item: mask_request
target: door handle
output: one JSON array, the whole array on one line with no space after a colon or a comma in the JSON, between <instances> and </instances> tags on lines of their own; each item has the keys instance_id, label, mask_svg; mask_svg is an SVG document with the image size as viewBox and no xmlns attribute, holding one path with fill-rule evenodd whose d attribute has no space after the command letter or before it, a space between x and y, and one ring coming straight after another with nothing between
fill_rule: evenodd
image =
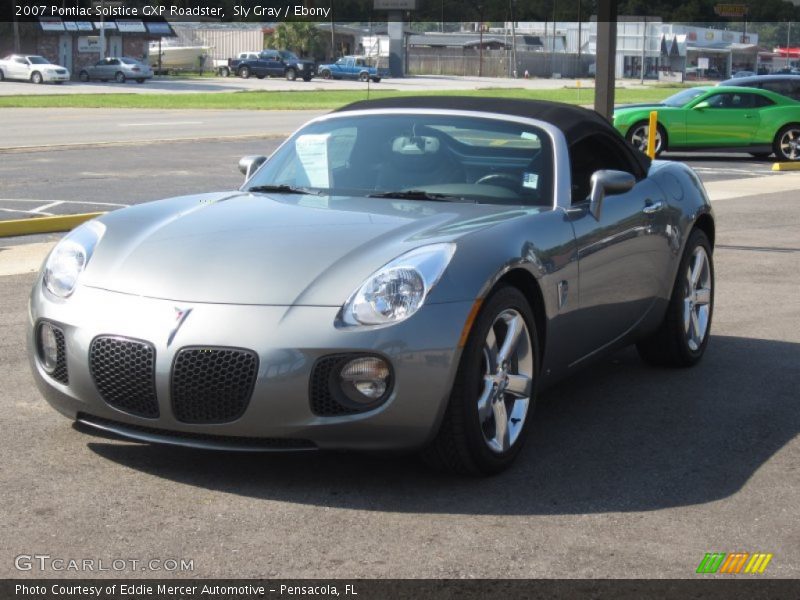
<instances>
[{"instance_id":1,"label":"door handle","mask_svg":"<svg viewBox=\"0 0 800 600\"><path fill-rule=\"evenodd\" d=\"M645 206L642 210L643 213L648 214L654 214L663 209L665 204L661 201L658 201L654 203L648 200Z\"/></svg>"},{"instance_id":2,"label":"door handle","mask_svg":"<svg viewBox=\"0 0 800 600\"><path fill-rule=\"evenodd\" d=\"M749 119L751 119L755 116L751 114L746 114L745 113L744 118Z\"/></svg>"}]
</instances>

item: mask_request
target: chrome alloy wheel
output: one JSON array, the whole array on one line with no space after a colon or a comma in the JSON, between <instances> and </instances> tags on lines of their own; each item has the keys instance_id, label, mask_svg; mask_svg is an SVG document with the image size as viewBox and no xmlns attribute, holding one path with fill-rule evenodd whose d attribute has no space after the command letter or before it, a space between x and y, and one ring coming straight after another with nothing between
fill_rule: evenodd
<instances>
[{"instance_id":1,"label":"chrome alloy wheel","mask_svg":"<svg viewBox=\"0 0 800 600\"><path fill-rule=\"evenodd\" d=\"M533 347L529 330L522 315L514 309L506 309L496 317L486 337L483 348L483 357L482 390L478 399L478 415L485 442L491 451L499 454L506 452L516 441L525 423L533 387L534 365Z\"/></svg>"},{"instance_id":2,"label":"chrome alloy wheel","mask_svg":"<svg viewBox=\"0 0 800 600\"><path fill-rule=\"evenodd\" d=\"M643 152L646 152L650 129L649 124L643 124L636 127L630 135L630 142L638 149ZM662 145L662 140L660 131L656 130L655 147L655 151L656 153L660 152Z\"/></svg>"},{"instance_id":3,"label":"chrome alloy wheel","mask_svg":"<svg viewBox=\"0 0 800 600\"><path fill-rule=\"evenodd\" d=\"M686 271L683 322L687 342L690 349L695 352L701 347L707 334L711 310L712 292L712 285L710 263L705 248L698 246L694 251Z\"/></svg>"},{"instance_id":4,"label":"chrome alloy wheel","mask_svg":"<svg viewBox=\"0 0 800 600\"><path fill-rule=\"evenodd\" d=\"M800 129L790 128L784 132L779 141L779 145L781 152L786 159L791 160L796 160L800 159Z\"/></svg>"}]
</instances>

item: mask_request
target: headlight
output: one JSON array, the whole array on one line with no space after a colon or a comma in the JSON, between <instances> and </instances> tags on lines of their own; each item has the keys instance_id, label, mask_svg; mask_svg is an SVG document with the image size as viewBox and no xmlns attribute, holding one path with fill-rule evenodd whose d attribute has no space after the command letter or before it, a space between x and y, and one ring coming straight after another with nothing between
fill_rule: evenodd
<instances>
[{"instance_id":1,"label":"headlight","mask_svg":"<svg viewBox=\"0 0 800 600\"><path fill-rule=\"evenodd\" d=\"M97 244L105 231L105 226L96 220L84 224L72 231L59 242L49 256L44 266L44 284L49 291L58 297L66 298L73 292L79 276L88 263Z\"/></svg>"},{"instance_id":2,"label":"headlight","mask_svg":"<svg viewBox=\"0 0 800 600\"><path fill-rule=\"evenodd\" d=\"M441 243L418 248L400 256L387 264L367 279L352 295L343 308L342 317L344 323L351 325L378 325L399 322L410 317L423 305L428 293L436 285L453 256L457 245L453 243Z\"/></svg>"},{"instance_id":3,"label":"headlight","mask_svg":"<svg viewBox=\"0 0 800 600\"><path fill-rule=\"evenodd\" d=\"M301 63L300 62L297 66L298 70L302 70L304 69L304 65Z\"/></svg>"}]
</instances>

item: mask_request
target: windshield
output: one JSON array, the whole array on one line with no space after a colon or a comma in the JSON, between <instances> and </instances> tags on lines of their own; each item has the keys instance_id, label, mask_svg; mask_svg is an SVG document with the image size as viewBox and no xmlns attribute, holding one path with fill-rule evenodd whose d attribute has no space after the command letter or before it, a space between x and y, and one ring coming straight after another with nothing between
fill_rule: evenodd
<instances>
[{"instance_id":1,"label":"windshield","mask_svg":"<svg viewBox=\"0 0 800 600\"><path fill-rule=\"evenodd\" d=\"M279 191L293 190L334 195L406 198L416 200L483 202L520 205L552 206L553 162L549 136L536 127L501 120L447 115L388 115L384 114L334 118L307 125L285 143L245 185L244 189Z\"/></svg>"},{"instance_id":2,"label":"windshield","mask_svg":"<svg viewBox=\"0 0 800 600\"><path fill-rule=\"evenodd\" d=\"M27 58L31 64L50 64L48 60L43 57L39 56L28 56Z\"/></svg>"},{"instance_id":3,"label":"windshield","mask_svg":"<svg viewBox=\"0 0 800 600\"><path fill-rule=\"evenodd\" d=\"M125 57L124 57L119 60L123 63L130 65L137 65L139 64L137 60L131 58Z\"/></svg>"},{"instance_id":4,"label":"windshield","mask_svg":"<svg viewBox=\"0 0 800 600\"><path fill-rule=\"evenodd\" d=\"M285 60L298 60L298 57L293 53L289 51L280 51L279 53L281 57Z\"/></svg>"},{"instance_id":5,"label":"windshield","mask_svg":"<svg viewBox=\"0 0 800 600\"><path fill-rule=\"evenodd\" d=\"M680 107L684 106L689 102L700 95L708 91L708 88L692 88L683 90L669 97L662 102L662 104L672 107Z\"/></svg>"}]
</instances>

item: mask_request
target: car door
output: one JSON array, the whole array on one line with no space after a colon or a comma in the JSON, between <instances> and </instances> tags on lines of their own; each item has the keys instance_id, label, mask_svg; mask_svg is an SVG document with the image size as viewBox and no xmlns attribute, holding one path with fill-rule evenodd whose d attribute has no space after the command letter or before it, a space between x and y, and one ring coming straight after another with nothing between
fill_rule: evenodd
<instances>
[{"instance_id":1,"label":"car door","mask_svg":"<svg viewBox=\"0 0 800 600\"><path fill-rule=\"evenodd\" d=\"M16 57L12 60L10 72L13 79L28 79L30 75L30 66L28 60L23 57Z\"/></svg>"},{"instance_id":2,"label":"car door","mask_svg":"<svg viewBox=\"0 0 800 600\"><path fill-rule=\"evenodd\" d=\"M107 69L108 71L107 63L107 59L102 59L89 69L90 78L97 79L108 79Z\"/></svg>"},{"instance_id":3,"label":"car door","mask_svg":"<svg viewBox=\"0 0 800 600\"><path fill-rule=\"evenodd\" d=\"M671 253L667 229L669 211L663 191L653 182L646 178L640 179L632 190L625 193L605 196L598 219L589 211L590 177L597 170L609 169L636 172L631 160L619 147L619 142L602 132L583 138L570 149L572 185L572 206L569 211L576 238L579 275L579 309L575 315L575 326L580 333L576 338L572 360L579 361L629 332L642 320L664 289L664 273L668 271Z\"/></svg>"},{"instance_id":4,"label":"car door","mask_svg":"<svg viewBox=\"0 0 800 600\"><path fill-rule=\"evenodd\" d=\"M745 146L751 143L759 125L759 114L755 107L756 104L754 94L746 91L740 92L723 92L715 93L698 100L686 111L686 145L698 147L729 146Z\"/></svg>"}]
</instances>

